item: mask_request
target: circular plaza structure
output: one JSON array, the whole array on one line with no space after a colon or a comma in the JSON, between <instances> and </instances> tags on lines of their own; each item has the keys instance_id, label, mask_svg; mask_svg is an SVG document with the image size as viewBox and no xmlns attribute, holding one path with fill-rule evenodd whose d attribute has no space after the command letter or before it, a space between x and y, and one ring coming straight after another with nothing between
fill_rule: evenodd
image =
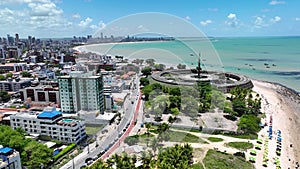
<instances>
[{"instance_id":1,"label":"circular plaza structure","mask_svg":"<svg viewBox=\"0 0 300 169\"><path fill-rule=\"evenodd\" d=\"M172 70L167 70L156 73L153 73L151 77L156 81L168 84L177 85L192 86L196 84L198 82L210 82L211 84L224 92L230 92L230 90L238 86L244 88L249 88L249 89L253 87L253 84L251 80L245 76L239 74L226 72L206 71L199 71L192 69L174 69Z\"/></svg>"}]
</instances>

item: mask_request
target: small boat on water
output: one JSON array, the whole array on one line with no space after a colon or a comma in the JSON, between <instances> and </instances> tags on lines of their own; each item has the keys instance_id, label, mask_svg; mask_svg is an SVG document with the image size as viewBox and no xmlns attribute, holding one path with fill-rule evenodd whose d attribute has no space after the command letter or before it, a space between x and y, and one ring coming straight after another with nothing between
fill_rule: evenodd
<instances>
[{"instance_id":1,"label":"small boat on water","mask_svg":"<svg viewBox=\"0 0 300 169\"><path fill-rule=\"evenodd\" d=\"M190 53L190 56L194 56L194 54L192 53Z\"/></svg>"},{"instance_id":2,"label":"small boat on water","mask_svg":"<svg viewBox=\"0 0 300 169\"><path fill-rule=\"evenodd\" d=\"M254 65L250 64L249 64L250 67Z\"/></svg>"},{"instance_id":3,"label":"small boat on water","mask_svg":"<svg viewBox=\"0 0 300 169\"><path fill-rule=\"evenodd\" d=\"M266 68L271 68L268 66L266 66Z\"/></svg>"},{"instance_id":4,"label":"small boat on water","mask_svg":"<svg viewBox=\"0 0 300 169\"><path fill-rule=\"evenodd\" d=\"M275 67L277 65L273 64L271 65Z\"/></svg>"}]
</instances>

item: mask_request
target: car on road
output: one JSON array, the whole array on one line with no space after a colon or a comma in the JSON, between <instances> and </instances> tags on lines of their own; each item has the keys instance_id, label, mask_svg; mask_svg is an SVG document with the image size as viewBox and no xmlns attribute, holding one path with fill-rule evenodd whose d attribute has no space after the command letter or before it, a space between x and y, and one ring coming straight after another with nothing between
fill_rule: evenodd
<instances>
[{"instance_id":1,"label":"car on road","mask_svg":"<svg viewBox=\"0 0 300 169\"><path fill-rule=\"evenodd\" d=\"M89 161L87 163L88 166L92 164L93 162L93 160Z\"/></svg>"},{"instance_id":2,"label":"car on road","mask_svg":"<svg viewBox=\"0 0 300 169\"><path fill-rule=\"evenodd\" d=\"M98 160L98 156L96 156L94 157L93 158L94 161Z\"/></svg>"},{"instance_id":3,"label":"car on road","mask_svg":"<svg viewBox=\"0 0 300 169\"><path fill-rule=\"evenodd\" d=\"M93 161L93 158L89 157L85 160L85 163L88 163L89 161Z\"/></svg>"}]
</instances>

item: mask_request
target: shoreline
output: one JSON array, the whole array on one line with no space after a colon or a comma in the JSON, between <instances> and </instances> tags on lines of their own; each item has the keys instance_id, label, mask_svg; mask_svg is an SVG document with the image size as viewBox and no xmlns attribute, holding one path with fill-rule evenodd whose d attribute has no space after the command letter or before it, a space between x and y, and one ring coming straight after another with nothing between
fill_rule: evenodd
<instances>
[{"instance_id":1,"label":"shoreline","mask_svg":"<svg viewBox=\"0 0 300 169\"><path fill-rule=\"evenodd\" d=\"M300 127L300 123L298 123L300 116L299 109L300 111L300 97L298 93L280 84L276 83L259 80L251 79L254 85L253 90L259 94L262 99L262 106L261 108L262 112L266 114L266 119L269 125L270 118L272 115L273 123L273 131L282 130L282 153L279 157L281 162L281 168L294 168L296 162L300 162L300 145L297 143L300 139L299 131ZM270 160L272 160L272 157L275 157L276 145L277 145L276 140L273 139L269 141L269 148ZM266 127L259 132L259 136L268 137L268 127ZM262 165L255 164L257 168L263 168ZM274 138L276 139L276 134L274 134ZM289 146L292 145L292 147Z\"/></svg>"}]
</instances>

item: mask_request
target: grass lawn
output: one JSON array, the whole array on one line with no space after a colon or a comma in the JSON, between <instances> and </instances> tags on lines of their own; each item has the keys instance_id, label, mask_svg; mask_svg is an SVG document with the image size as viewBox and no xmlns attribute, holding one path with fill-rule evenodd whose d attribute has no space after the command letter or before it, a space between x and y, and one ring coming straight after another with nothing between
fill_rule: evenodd
<instances>
[{"instance_id":1,"label":"grass lawn","mask_svg":"<svg viewBox=\"0 0 300 169\"><path fill-rule=\"evenodd\" d=\"M97 126L86 126L86 133L89 135L96 135L98 131L99 132L104 126L105 125L99 125Z\"/></svg>"},{"instance_id":2,"label":"grass lawn","mask_svg":"<svg viewBox=\"0 0 300 169\"><path fill-rule=\"evenodd\" d=\"M224 140L222 138L214 137L208 137L208 140L212 142L220 142Z\"/></svg>"},{"instance_id":3,"label":"grass lawn","mask_svg":"<svg viewBox=\"0 0 300 169\"><path fill-rule=\"evenodd\" d=\"M189 133L176 131L168 131L169 136L170 138L166 141L175 142L182 142L197 143L201 143L206 144L207 142L197 136L194 135Z\"/></svg>"},{"instance_id":4,"label":"grass lawn","mask_svg":"<svg viewBox=\"0 0 300 169\"><path fill-rule=\"evenodd\" d=\"M241 157L236 156L229 154L220 152L213 150L209 150L206 155L206 156L203 161L204 164L206 169L254 169L254 168L253 164L252 164L245 159Z\"/></svg>"},{"instance_id":5,"label":"grass lawn","mask_svg":"<svg viewBox=\"0 0 300 169\"><path fill-rule=\"evenodd\" d=\"M198 164L193 164L191 167L191 169L204 169L203 165L200 163L196 163Z\"/></svg>"},{"instance_id":6,"label":"grass lawn","mask_svg":"<svg viewBox=\"0 0 300 169\"><path fill-rule=\"evenodd\" d=\"M257 139L258 137L258 135L256 134L222 134L225 136L234 137L234 138L249 139Z\"/></svg>"},{"instance_id":7,"label":"grass lawn","mask_svg":"<svg viewBox=\"0 0 300 169\"><path fill-rule=\"evenodd\" d=\"M248 142L230 142L225 145L241 150L245 150L249 149L253 147L253 144Z\"/></svg>"}]
</instances>

